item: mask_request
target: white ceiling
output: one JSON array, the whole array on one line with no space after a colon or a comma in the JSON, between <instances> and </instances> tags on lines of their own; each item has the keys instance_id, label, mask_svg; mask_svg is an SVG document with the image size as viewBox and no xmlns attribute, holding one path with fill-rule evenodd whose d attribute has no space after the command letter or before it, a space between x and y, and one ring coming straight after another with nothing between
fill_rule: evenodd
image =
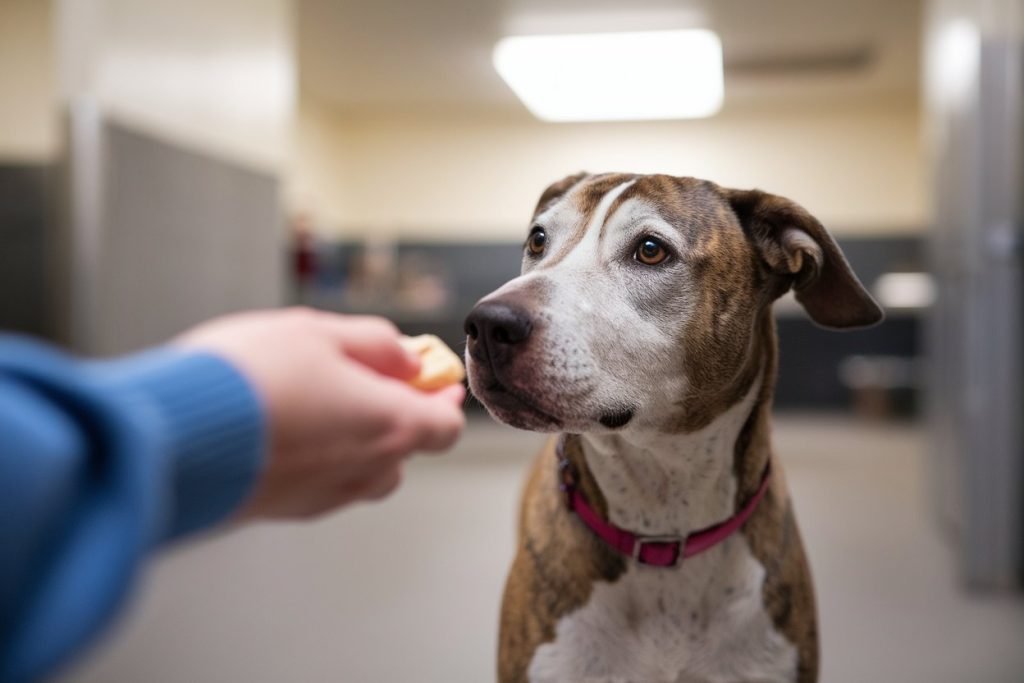
<instances>
[{"instance_id":1,"label":"white ceiling","mask_svg":"<svg viewBox=\"0 0 1024 683\"><path fill-rule=\"evenodd\" d=\"M298 44L301 85L307 93L348 113L452 111L525 111L491 66L491 49L498 38L508 34L657 29L704 26L716 29L722 38L726 64L726 108L781 103L811 106L822 102L888 98L918 94L920 0L718 0L703 2L646 0L298 0Z\"/></svg>"}]
</instances>

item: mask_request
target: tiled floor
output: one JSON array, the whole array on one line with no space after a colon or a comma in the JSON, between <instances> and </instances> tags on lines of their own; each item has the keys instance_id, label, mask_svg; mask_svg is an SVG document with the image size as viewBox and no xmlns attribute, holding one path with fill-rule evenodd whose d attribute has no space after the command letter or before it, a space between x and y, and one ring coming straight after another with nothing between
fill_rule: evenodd
<instances>
[{"instance_id":1,"label":"tiled floor","mask_svg":"<svg viewBox=\"0 0 1024 683\"><path fill-rule=\"evenodd\" d=\"M253 527L171 552L152 570L132 614L98 655L64 679L66 683L305 682L333 681L372 682L413 681L478 682L492 680L496 618L503 578L512 554L513 522L521 473L540 438L479 422L471 428L455 453L443 458L414 461L401 492L385 505L359 507L314 524ZM1010 596L971 597L956 587L951 553L942 543L927 512L922 474L923 435L912 427L865 424L836 419L789 418L776 420L776 448L783 457L817 582L823 640L824 683L1018 683L1024 680L1024 601Z\"/></svg>"}]
</instances>

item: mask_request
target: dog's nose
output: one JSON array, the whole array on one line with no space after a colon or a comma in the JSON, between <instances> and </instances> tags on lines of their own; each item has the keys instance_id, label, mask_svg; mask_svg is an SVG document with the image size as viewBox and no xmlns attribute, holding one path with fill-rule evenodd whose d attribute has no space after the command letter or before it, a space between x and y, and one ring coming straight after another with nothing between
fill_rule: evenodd
<instances>
[{"instance_id":1,"label":"dog's nose","mask_svg":"<svg viewBox=\"0 0 1024 683\"><path fill-rule=\"evenodd\" d=\"M495 301L479 303L466 318L464 328L471 341L483 342L485 346L492 349L501 346L511 346L525 341L529 336L532 329L531 318L526 312L502 302Z\"/></svg>"}]
</instances>

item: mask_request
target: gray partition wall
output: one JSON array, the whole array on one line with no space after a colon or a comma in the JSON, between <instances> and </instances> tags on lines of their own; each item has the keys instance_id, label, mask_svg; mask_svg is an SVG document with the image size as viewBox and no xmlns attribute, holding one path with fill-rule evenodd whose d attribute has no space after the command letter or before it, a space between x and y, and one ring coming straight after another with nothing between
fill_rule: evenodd
<instances>
[{"instance_id":1,"label":"gray partition wall","mask_svg":"<svg viewBox=\"0 0 1024 683\"><path fill-rule=\"evenodd\" d=\"M53 237L54 170L49 164L8 162L0 164L0 331L21 333L47 338L52 334L51 290L48 280L48 246Z\"/></svg>"},{"instance_id":2,"label":"gray partition wall","mask_svg":"<svg viewBox=\"0 0 1024 683\"><path fill-rule=\"evenodd\" d=\"M928 82L927 120L934 167L935 222L931 243L931 258L938 294L929 330L932 438L928 456L937 513L955 541L962 575L971 585L985 587L1020 587L1024 573L1024 444L1022 394L1024 383L1024 298L1022 294L1022 151L1024 120L1024 37L1021 32L1024 11L1016 0L934 0L929 4L927 68Z\"/></svg>"},{"instance_id":3,"label":"gray partition wall","mask_svg":"<svg viewBox=\"0 0 1024 683\"><path fill-rule=\"evenodd\" d=\"M108 119L86 104L72 110L69 119L67 205L62 252L64 265L61 313L66 322L66 340L74 349L92 354L122 353L163 340L185 328L214 315L250 308L282 304L284 287L283 228L279 179L274 175L190 149Z\"/></svg>"}]
</instances>

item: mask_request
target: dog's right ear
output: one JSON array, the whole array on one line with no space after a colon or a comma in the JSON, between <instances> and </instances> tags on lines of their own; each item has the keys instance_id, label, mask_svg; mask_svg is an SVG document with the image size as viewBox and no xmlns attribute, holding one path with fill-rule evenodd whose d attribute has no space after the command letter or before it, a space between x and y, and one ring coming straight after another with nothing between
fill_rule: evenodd
<instances>
[{"instance_id":1,"label":"dog's right ear","mask_svg":"<svg viewBox=\"0 0 1024 683\"><path fill-rule=\"evenodd\" d=\"M554 202L567 193L570 189L590 175L586 172L581 172L568 176L548 186L542 194L537 204L533 215L536 216L542 212Z\"/></svg>"},{"instance_id":2,"label":"dog's right ear","mask_svg":"<svg viewBox=\"0 0 1024 683\"><path fill-rule=\"evenodd\" d=\"M838 246L819 221L799 205L785 198L756 190L741 190L725 189L724 193L748 237L770 270L785 283L785 288L794 290L797 301L801 303L814 322L822 326L835 329L848 329L872 326L884 319L883 311L856 277Z\"/></svg>"}]
</instances>

